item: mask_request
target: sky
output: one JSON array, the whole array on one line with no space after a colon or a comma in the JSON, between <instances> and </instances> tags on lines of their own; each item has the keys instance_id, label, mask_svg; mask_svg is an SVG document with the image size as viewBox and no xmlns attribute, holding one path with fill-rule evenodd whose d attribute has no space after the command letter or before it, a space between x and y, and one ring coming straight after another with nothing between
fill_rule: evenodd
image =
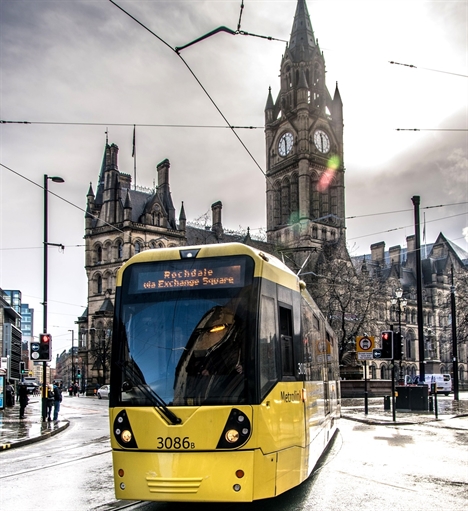
<instances>
[{"instance_id":1,"label":"sky","mask_svg":"<svg viewBox=\"0 0 468 511\"><path fill-rule=\"evenodd\" d=\"M34 335L42 332L43 270L43 175L61 176L64 184L49 182L49 242L66 246L64 250L49 246L48 299L48 329L53 336L54 356L69 348L75 320L86 310L87 282L84 267L84 212L90 182L95 191L106 139L119 146L119 171L133 175L132 134L136 124L137 185L151 187L157 179L156 165L167 157L170 161L170 186L177 213L183 200L188 221L203 221L213 202L223 201L223 227L257 233L266 227L265 180L264 109L270 85L275 98L278 92L280 60L290 36L297 0L244 0L240 30L281 40L220 33L181 51L182 60L171 48L180 47L223 25L235 31L239 21L241 0L114 0L144 26L143 27L108 0L0 0L0 120L32 123L0 123L0 288L21 290L23 301L35 310ZM415 234L412 196L421 196L421 221L426 223L426 240L430 244L440 232L468 251L468 0L434 1L404 0L307 0L313 30L325 57L328 89L333 93L337 81L344 106L347 238L350 255L369 253L371 244L385 240L386 246L406 245L406 237ZM251 155L229 129L213 102L231 125L256 128L236 130Z\"/></svg>"}]
</instances>

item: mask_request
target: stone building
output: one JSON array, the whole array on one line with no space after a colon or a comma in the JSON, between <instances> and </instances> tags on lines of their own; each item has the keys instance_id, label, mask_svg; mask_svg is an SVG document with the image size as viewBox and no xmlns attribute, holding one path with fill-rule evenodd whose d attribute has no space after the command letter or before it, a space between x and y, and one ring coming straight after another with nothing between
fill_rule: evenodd
<instances>
[{"instance_id":1,"label":"stone building","mask_svg":"<svg viewBox=\"0 0 468 511\"><path fill-rule=\"evenodd\" d=\"M200 228L187 225L183 202L180 207L177 220L170 189L170 162L166 159L157 165L157 187L153 189L132 188L131 176L118 170L118 146L106 144L96 193L91 184L87 196L87 206L85 220L85 266L88 282L88 307L78 321L78 357L82 368L82 384L103 383L108 380L110 344L115 295L115 280L117 271L123 263L135 254L148 249L187 245L208 244L232 241L240 241L263 248L266 244L251 239L249 233L225 233L222 222L222 204L219 200L211 206L212 214L211 226Z\"/></svg>"},{"instance_id":2,"label":"stone building","mask_svg":"<svg viewBox=\"0 0 468 511\"><path fill-rule=\"evenodd\" d=\"M370 256L362 256L353 259L359 271L367 271L372 278L383 283L386 294L373 310L374 328L373 334L378 336L381 331L392 329L397 333L401 325L402 341L402 360L397 363L396 375L419 375L420 347L418 335L416 283L416 248L415 235L406 237L406 249L395 246L386 251L384 242L374 243L371 247ZM451 276L453 271L455 284L458 278L465 279L468 272L468 253L449 240L441 232L434 244L425 247L421 254L424 340L423 338L425 374L435 374L452 373L452 358L453 354L451 320ZM459 381L464 384L468 382L468 339L459 334L457 346ZM370 365L370 377L375 378L387 379L391 377L390 361L373 361ZM402 292L401 301L395 300L395 293L399 288ZM463 286L459 286L459 290L463 296Z\"/></svg>"},{"instance_id":3,"label":"stone building","mask_svg":"<svg viewBox=\"0 0 468 511\"><path fill-rule=\"evenodd\" d=\"M325 242L345 241L345 209L343 143L343 106L337 84L332 99L325 82L326 70L324 56L314 35L305 0L298 0L289 43L282 57L280 67L280 90L274 102L270 87L265 109L266 175L266 201L268 241L275 245L292 249L300 265L311 249L320 249Z\"/></svg>"}]
</instances>

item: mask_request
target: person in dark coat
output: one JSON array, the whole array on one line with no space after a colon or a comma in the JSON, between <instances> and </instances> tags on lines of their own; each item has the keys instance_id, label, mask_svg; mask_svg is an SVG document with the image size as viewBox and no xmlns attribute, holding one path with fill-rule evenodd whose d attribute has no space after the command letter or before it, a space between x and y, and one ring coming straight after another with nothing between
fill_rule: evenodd
<instances>
[{"instance_id":1,"label":"person in dark coat","mask_svg":"<svg viewBox=\"0 0 468 511\"><path fill-rule=\"evenodd\" d=\"M15 398L14 393L14 389L11 383L12 382L8 382L5 388L6 392L6 405L10 407L14 406Z\"/></svg>"},{"instance_id":2,"label":"person in dark coat","mask_svg":"<svg viewBox=\"0 0 468 511\"><path fill-rule=\"evenodd\" d=\"M54 403L54 421L58 421L58 415L60 408L60 404L62 400L62 395L61 390L56 381L53 385Z\"/></svg>"},{"instance_id":3,"label":"person in dark coat","mask_svg":"<svg viewBox=\"0 0 468 511\"><path fill-rule=\"evenodd\" d=\"M53 386L48 384L47 389L47 420L50 421L52 420L51 416L53 405L54 407L54 395Z\"/></svg>"},{"instance_id":4,"label":"person in dark coat","mask_svg":"<svg viewBox=\"0 0 468 511\"><path fill-rule=\"evenodd\" d=\"M25 409L29 401L29 399L27 393L27 388L25 384L21 383L19 387L19 393L20 413L19 417L20 419L24 419L24 417Z\"/></svg>"}]
</instances>

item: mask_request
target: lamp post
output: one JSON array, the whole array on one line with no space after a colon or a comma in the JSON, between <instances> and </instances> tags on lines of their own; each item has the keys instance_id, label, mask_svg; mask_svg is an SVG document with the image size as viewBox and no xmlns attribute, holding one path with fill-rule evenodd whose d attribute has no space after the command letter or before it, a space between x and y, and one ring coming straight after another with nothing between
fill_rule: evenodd
<instances>
[{"instance_id":1,"label":"lamp post","mask_svg":"<svg viewBox=\"0 0 468 511\"><path fill-rule=\"evenodd\" d=\"M403 296L403 288L398 288L395 292L395 296L391 300L392 306L398 305L397 311L398 315L399 334L401 346L400 347L401 354L399 362L399 377L400 381L403 377L402 370L403 347L403 339L401 325L401 314L405 309L407 305L407 300L402 298Z\"/></svg>"},{"instance_id":2,"label":"lamp post","mask_svg":"<svg viewBox=\"0 0 468 511\"><path fill-rule=\"evenodd\" d=\"M44 175L44 184L43 188L44 192L44 230L43 253L43 329L43 333L47 333L47 322L48 278L48 197L48 180L58 183L63 183L64 179L60 177L51 177L47 175ZM42 416L42 421L46 421L47 411L47 395L46 391L47 383L47 362L43 360L43 383L41 408Z\"/></svg>"},{"instance_id":3,"label":"lamp post","mask_svg":"<svg viewBox=\"0 0 468 511\"><path fill-rule=\"evenodd\" d=\"M67 330L70 331L72 334L72 341L71 360L71 375L72 385L74 385L75 381L75 373L74 354L74 331L72 330Z\"/></svg>"}]
</instances>

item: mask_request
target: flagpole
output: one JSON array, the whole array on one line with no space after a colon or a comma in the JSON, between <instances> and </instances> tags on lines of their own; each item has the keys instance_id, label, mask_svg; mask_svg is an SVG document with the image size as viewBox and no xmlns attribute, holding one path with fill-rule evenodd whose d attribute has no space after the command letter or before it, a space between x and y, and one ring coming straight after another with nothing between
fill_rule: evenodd
<instances>
[{"instance_id":1,"label":"flagpole","mask_svg":"<svg viewBox=\"0 0 468 511\"><path fill-rule=\"evenodd\" d=\"M423 236L424 247L425 251L424 257L426 260L427 256L427 248L426 231L426 223L425 212L423 213L424 219Z\"/></svg>"},{"instance_id":2,"label":"flagpole","mask_svg":"<svg viewBox=\"0 0 468 511\"><path fill-rule=\"evenodd\" d=\"M132 156L134 160L134 190L136 190L136 127L134 123L133 138L133 143Z\"/></svg>"}]
</instances>

